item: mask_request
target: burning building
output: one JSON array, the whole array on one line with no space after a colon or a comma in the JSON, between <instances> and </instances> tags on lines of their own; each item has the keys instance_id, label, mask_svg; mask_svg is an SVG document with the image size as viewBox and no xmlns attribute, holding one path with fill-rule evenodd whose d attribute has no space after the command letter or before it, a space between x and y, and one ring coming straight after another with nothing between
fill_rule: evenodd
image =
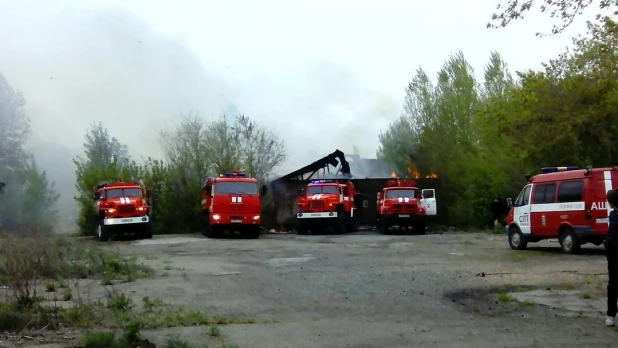
<instances>
[{"instance_id":1,"label":"burning building","mask_svg":"<svg viewBox=\"0 0 618 348\"><path fill-rule=\"evenodd\" d=\"M336 150L330 154L288 174L284 175L269 184L273 195L274 206L273 213L276 226L291 227L295 225L295 218L297 211L296 199L300 189L305 186L313 179L333 179L350 180L361 194L363 199L361 215L363 224L374 225L376 220L377 205L376 196L393 176L398 177L389 165L377 159L365 159L356 154L346 156L342 151ZM415 178L419 188L435 188L437 175L429 175L423 178L416 172L410 172L409 175Z\"/></svg>"}]
</instances>

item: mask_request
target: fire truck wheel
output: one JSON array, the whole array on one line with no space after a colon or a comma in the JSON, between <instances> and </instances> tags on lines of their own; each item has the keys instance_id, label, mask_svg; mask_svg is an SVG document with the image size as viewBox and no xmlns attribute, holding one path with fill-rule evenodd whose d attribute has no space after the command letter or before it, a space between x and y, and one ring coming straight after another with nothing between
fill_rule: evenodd
<instances>
[{"instance_id":1,"label":"fire truck wheel","mask_svg":"<svg viewBox=\"0 0 618 348\"><path fill-rule=\"evenodd\" d=\"M340 213L340 214L337 218L337 220L334 227L336 235L337 234L342 234L347 232L347 218L345 214Z\"/></svg>"},{"instance_id":2,"label":"fire truck wheel","mask_svg":"<svg viewBox=\"0 0 618 348\"><path fill-rule=\"evenodd\" d=\"M104 224L103 220L101 220L97 223L96 232L96 236L97 240L104 242L106 242L110 240L111 235L109 227L104 225Z\"/></svg>"},{"instance_id":3,"label":"fire truck wheel","mask_svg":"<svg viewBox=\"0 0 618 348\"><path fill-rule=\"evenodd\" d=\"M211 231L211 226L208 224L206 224L202 226L202 230L201 232L203 236L208 237L210 235Z\"/></svg>"},{"instance_id":4,"label":"fire truck wheel","mask_svg":"<svg viewBox=\"0 0 618 348\"><path fill-rule=\"evenodd\" d=\"M351 218L350 217L347 227L347 232L356 232L358 229L358 224L356 220Z\"/></svg>"},{"instance_id":5,"label":"fire truck wheel","mask_svg":"<svg viewBox=\"0 0 618 348\"><path fill-rule=\"evenodd\" d=\"M388 223L384 220L379 220L378 223L377 229L379 233L384 235L388 233L388 227L389 229Z\"/></svg>"},{"instance_id":6,"label":"fire truck wheel","mask_svg":"<svg viewBox=\"0 0 618 348\"><path fill-rule=\"evenodd\" d=\"M559 241L562 249L564 253L571 254L575 254L580 251L581 243L575 234L575 232L569 227L562 229L559 237Z\"/></svg>"},{"instance_id":7,"label":"fire truck wheel","mask_svg":"<svg viewBox=\"0 0 618 348\"><path fill-rule=\"evenodd\" d=\"M241 235L243 238L254 239L259 239L260 233L260 227L258 226L250 226L252 227L247 227L245 230L241 231Z\"/></svg>"},{"instance_id":8,"label":"fire truck wheel","mask_svg":"<svg viewBox=\"0 0 618 348\"><path fill-rule=\"evenodd\" d=\"M296 229L298 235L306 235L308 234L308 230L306 226L300 225L298 225Z\"/></svg>"},{"instance_id":9,"label":"fire truck wheel","mask_svg":"<svg viewBox=\"0 0 618 348\"><path fill-rule=\"evenodd\" d=\"M419 221L415 223L413 227L413 233L422 235L426 234L426 222L424 221Z\"/></svg>"},{"instance_id":10,"label":"fire truck wheel","mask_svg":"<svg viewBox=\"0 0 618 348\"><path fill-rule=\"evenodd\" d=\"M508 236L508 240L510 247L514 250L524 250L527 246L528 241L526 239L518 228L514 227L512 227L509 231Z\"/></svg>"},{"instance_id":11,"label":"fire truck wheel","mask_svg":"<svg viewBox=\"0 0 618 348\"><path fill-rule=\"evenodd\" d=\"M252 239L259 239L261 230L261 228L260 226L256 226L252 231L251 236Z\"/></svg>"},{"instance_id":12,"label":"fire truck wheel","mask_svg":"<svg viewBox=\"0 0 618 348\"><path fill-rule=\"evenodd\" d=\"M209 238L218 238L219 236L219 228L216 226L209 226L209 227L206 233L208 233L205 235Z\"/></svg>"},{"instance_id":13,"label":"fire truck wheel","mask_svg":"<svg viewBox=\"0 0 618 348\"><path fill-rule=\"evenodd\" d=\"M142 239L151 239L153 235L153 231L152 224L149 222L144 224L139 232L139 237Z\"/></svg>"}]
</instances>

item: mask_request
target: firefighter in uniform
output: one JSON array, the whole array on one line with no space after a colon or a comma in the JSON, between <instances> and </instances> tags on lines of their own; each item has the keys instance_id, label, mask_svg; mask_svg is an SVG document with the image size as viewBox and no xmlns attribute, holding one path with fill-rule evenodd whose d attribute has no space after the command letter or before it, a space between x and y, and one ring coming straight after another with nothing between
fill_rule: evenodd
<instances>
[{"instance_id":1,"label":"firefighter in uniform","mask_svg":"<svg viewBox=\"0 0 618 348\"><path fill-rule=\"evenodd\" d=\"M603 243L607 251L608 271L607 300L606 326L615 326L615 318L618 311L618 227L618 190L609 190L606 195L607 201L612 209L609 215L609 222L608 233Z\"/></svg>"},{"instance_id":2,"label":"firefighter in uniform","mask_svg":"<svg viewBox=\"0 0 618 348\"><path fill-rule=\"evenodd\" d=\"M490 208L494 222L494 226L496 226L496 227L500 225L500 218L505 209L504 210L504 206L500 200L500 199L497 195L494 200L492 202L490 206Z\"/></svg>"}]
</instances>

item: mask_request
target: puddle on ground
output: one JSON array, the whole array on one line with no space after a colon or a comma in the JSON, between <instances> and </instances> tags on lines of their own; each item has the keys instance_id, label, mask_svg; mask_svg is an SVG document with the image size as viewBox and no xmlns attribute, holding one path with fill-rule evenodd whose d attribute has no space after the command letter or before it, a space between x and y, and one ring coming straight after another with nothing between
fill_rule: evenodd
<instances>
[{"instance_id":1,"label":"puddle on ground","mask_svg":"<svg viewBox=\"0 0 618 348\"><path fill-rule=\"evenodd\" d=\"M302 257L282 258L276 258L270 259L266 261L265 262L271 266L282 266L294 264L307 262L315 258L307 254L304 254L306 255Z\"/></svg>"},{"instance_id":2,"label":"puddle on ground","mask_svg":"<svg viewBox=\"0 0 618 348\"><path fill-rule=\"evenodd\" d=\"M207 240L203 238L179 237L175 237L171 238L167 238L140 240L131 244L134 245L140 246L149 245L167 245L180 244L194 242L203 242Z\"/></svg>"}]
</instances>

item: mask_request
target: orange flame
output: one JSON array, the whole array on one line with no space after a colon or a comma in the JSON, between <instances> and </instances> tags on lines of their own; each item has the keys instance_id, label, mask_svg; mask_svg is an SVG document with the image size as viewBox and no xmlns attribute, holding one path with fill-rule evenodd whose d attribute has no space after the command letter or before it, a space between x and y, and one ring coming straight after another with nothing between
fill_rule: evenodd
<instances>
[{"instance_id":1,"label":"orange flame","mask_svg":"<svg viewBox=\"0 0 618 348\"><path fill-rule=\"evenodd\" d=\"M410 164L409 168L408 166L408 171L412 178L417 179L423 178L423 177L418 170L417 170L415 165L414 164ZM424 178L427 179L433 179L438 178L438 175L434 173L430 173L432 174L425 175Z\"/></svg>"}]
</instances>

